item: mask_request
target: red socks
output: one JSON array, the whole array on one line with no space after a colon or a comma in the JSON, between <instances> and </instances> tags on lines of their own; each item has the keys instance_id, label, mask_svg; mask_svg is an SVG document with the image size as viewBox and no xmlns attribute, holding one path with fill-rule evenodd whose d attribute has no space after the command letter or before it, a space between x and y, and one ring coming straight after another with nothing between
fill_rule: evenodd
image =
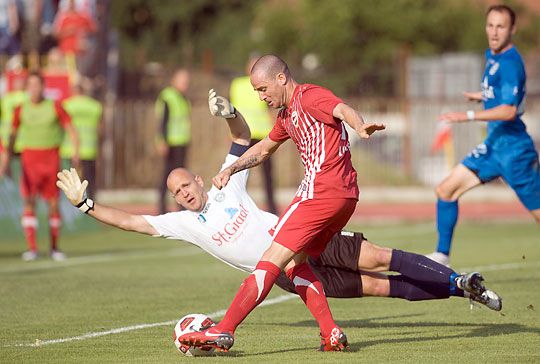
<instances>
[{"instance_id":1,"label":"red socks","mask_svg":"<svg viewBox=\"0 0 540 364\"><path fill-rule=\"evenodd\" d=\"M32 211L24 211L22 216L21 223L27 243L29 251L37 252L36 238L36 234L38 223L37 219Z\"/></svg>"},{"instance_id":2,"label":"red socks","mask_svg":"<svg viewBox=\"0 0 540 364\"><path fill-rule=\"evenodd\" d=\"M32 211L24 211L22 216L21 223L27 243L29 251L37 252L37 248L36 237L37 233L38 221L36 217ZM57 244L60 233L61 223L61 217L59 213L54 213L49 216L50 239L51 241L51 250L58 250Z\"/></svg>"},{"instance_id":3,"label":"red socks","mask_svg":"<svg viewBox=\"0 0 540 364\"><path fill-rule=\"evenodd\" d=\"M293 283L294 283L296 291L302 299L318 323L320 328L320 332L323 337L327 337L336 326L334 321L321 283L315 275L307 263L302 263L288 270L286 274Z\"/></svg>"},{"instance_id":4,"label":"red socks","mask_svg":"<svg viewBox=\"0 0 540 364\"><path fill-rule=\"evenodd\" d=\"M233 333L237 327L254 308L262 302L270 291L281 271L279 267L268 261L260 261L257 265L255 270L245 279L235 297L223 319L215 328L219 331ZM294 284L297 292L319 324L321 334L326 337L330 334L332 330L336 325L332 317L324 291L321 283L314 274L307 263L302 263L285 272Z\"/></svg>"},{"instance_id":5,"label":"red socks","mask_svg":"<svg viewBox=\"0 0 540 364\"><path fill-rule=\"evenodd\" d=\"M59 213L54 213L49 216L50 239L51 243L51 251L56 250L58 250L57 245L58 240L60 232L61 222L61 217Z\"/></svg>"},{"instance_id":6,"label":"red socks","mask_svg":"<svg viewBox=\"0 0 540 364\"><path fill-rule=\"evenodd\" d=\"M266 261L260 261L253 272L244 281L240 287L224 318L216 327L219 331L234 333L236 328L254 308L262 302L266 297L280 273L281 269L273 263Z\"/></svg>"}]
</instances>

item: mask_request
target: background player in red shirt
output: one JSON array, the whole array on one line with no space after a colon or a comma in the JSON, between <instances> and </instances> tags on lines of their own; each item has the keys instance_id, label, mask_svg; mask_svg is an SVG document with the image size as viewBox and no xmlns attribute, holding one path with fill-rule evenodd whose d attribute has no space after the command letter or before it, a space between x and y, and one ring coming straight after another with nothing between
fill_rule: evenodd
<instances>
[{"instance_id":1,"label":"background player in red shirt","mask_svg":"<svg viewBox=\"0 0 540 364\"><path fill-rule=\"evenodd\" d=\"M62 142L64 129L69 133L74 147L74 154L72 160L73 165L78 167L79 159L79 139L76 131L72 124L69 116L58 102L47 99L43 97L44 85L42 76L38 73L30 73L27 82L27 91L30 98L15 109L13 118L12 129L6 153L2 153L2 157L0 161L0 178L4 175L8 167L16 138L21 147L21 163L22 169L20 186L23 203L23 216L21 221L29 250L22 255L23 260L35 260L37 256L36 234L37 226L37 220L35 214L36 197L40 195L48 204L51 245L51 257L56 260L65 260L65 255L59 251L57 243L61 224L58 203L58 189L56 185L56 174L60 168L59 147Z\"/></svg>"},{"instance_id":2,"label":"background player in red shirt","mask_svg":"<svg viewBox=\"0 0 540 364\"><path fill-rule=\"evenodd\" d=\"M274 230L273 241L257 265L255 270L243 283L222 321L216 326L200 333L187 334L178 338L182 343L198 346L211 346L226 350L233 346L235 329L251 311L264 300L282 270L284 270L295 286L296 290L320 325L321 351L342 350L349 347L346 336L333 320L322 285L306 262L308 256L317 257L324 249L330 238L343 228L354 211L358 197L356 173L351 163L348 136L342 121L346 122L363 138L368 138L374 132L386 128L381 124L366 124L358 113L326 89L315 85L299 84L293 79L286 63L277 56L268 55L260 58L251 69L251 83L261 99L271 107L280 109L274 128L266 138L252 147L237 161L214 177L214 185L218 188L225 186L233 173L261 164L289 137L294 141L300 153L305 170L305 176L292 202L280 218Z\"/></svg>"}]
</instances>

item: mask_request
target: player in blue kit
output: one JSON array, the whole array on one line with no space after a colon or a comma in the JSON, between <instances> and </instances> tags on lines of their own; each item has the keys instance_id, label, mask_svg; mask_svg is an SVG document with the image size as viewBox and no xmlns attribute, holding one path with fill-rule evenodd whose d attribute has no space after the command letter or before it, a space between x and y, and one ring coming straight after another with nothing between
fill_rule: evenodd
<instances>
[{"instance_id":1,"label":"player in blue kit","mask_svg":"<svg viewBox=\"0 0 540 364\"><path fill-rule=\"evenodd\" d=\"M437 203L437 226L439 238L437 251L427 256L440 263L448 265L453 232L458 219L458 199L467 191L479 185L500 177L513 189L523 204L540 224L540 171L538 154L521 118L524 111L526 77L524 64L520 54L512 42L512 37L515 32L515 12L507 5L494 5L489 8L486 14L486 31L489 47L486 53L486 64L480 92L465 92L464 96L473 101L483 102L484 110L476 112L471 110L464 112L448 112L439 116L439 121L452 122L470 122L475 120L488 122L486 140L475 148L461 163L453 168L449 176L436 187Z\"/></svg>"}]
</instances>

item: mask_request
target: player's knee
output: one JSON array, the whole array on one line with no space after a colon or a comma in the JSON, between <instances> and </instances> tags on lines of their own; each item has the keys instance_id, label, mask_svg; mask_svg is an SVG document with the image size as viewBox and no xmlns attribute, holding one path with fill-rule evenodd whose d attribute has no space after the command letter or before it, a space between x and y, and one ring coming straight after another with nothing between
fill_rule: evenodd
<instances>
[{"instance_id":1,"label":"player's knee","mask_svg":"<svg viewBox=\"0 0 540 364\"><path fill-rule=\"evenodd\" d=\"M49 211L52 212L58 212L58 208L59 208L58 204L56 200L49 200L48 205Z\"/></svg>"},{"instance_id":2,"label":"player's knee","mask_svg":"<svg viewBox=\"0 0 540 364\"><path fill-rule=\"evenodd\" d=\"M380 268L389 269L390 264L392 255L392 249L378 247L376 255L377 262Z\"/></svg>"},{"instance_id":3,"label":"player's knee","mask_svg":"<svg viewBox=\"0 0 540 364\"><path fill-rule=\"evenodd\" d=\"M443 182L436 186L435 191L437 198L444 200L450 200L452 197L452 192Z\"/></svg>"},{"instance_id":4,"label":"player's knee","mask_svg":"<svg viewBox=\"0 0 540 364\"><path fill-rule=\"evenodd\" d=\"M540 224L540 209L536 209L536 210L531 211L532 214L538 224Z\"/></svg>"},{"instance_id":5,"label":"player's knee","mask_svg":"<svg viewBox=\"0 0 540 364\"><path fill-rule=\"evenodd\" d=\"M29 198L30 199L24 199L23 202L23 209L24 211L33 212L34 210L35 202L34 200Z\"/></svg>"},{"instance_id":6,"label":"player's knee","mask_svg":"<svg viewBox=\"0 0 540 364\"><path fill-rule=\"evenodd\" d=\"M367 275L361 275L363 295L366 296L372 296L387 297L389 294L389 285L387 280L379 279L374 278Z\"/></svg>"},{"instance_id":7,"label":"player's knee","mask_svg":"<svg viewBox=\"0 0 540 364\"><path fill-rule=\"evenodd\" d=\"M376 271L387 270L389 267L392 253L392 249L380 247L366 240L364 240L362 244L362 249L360 254L359 265L360 270Z\"/></svg>"}]
</instances>

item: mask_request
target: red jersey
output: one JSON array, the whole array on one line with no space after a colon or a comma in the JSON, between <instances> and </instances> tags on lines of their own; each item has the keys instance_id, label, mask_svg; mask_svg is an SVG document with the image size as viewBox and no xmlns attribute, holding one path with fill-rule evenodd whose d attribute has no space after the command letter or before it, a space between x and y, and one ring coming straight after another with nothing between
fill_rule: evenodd
<instances>
[{"instance_id":1,"label":"red jersey","mask_svg":"<svg viewBox=\"0 0 540 364\"><path fill-rule=\"evenodd\" d=\"M305 171L305 176L297 191L296 196L304 199L323 198L353 198L358 199L357 175L351 163L350 146L348 134L342 121L333 117L333 109L343 101L337 97L329 90L319 86L308 84L303 84L296 87L288 107L279 111L275 124L268 137L272 140L278 142L291 138L297 146Z\"/></svg>"},{"instance_id":2,"label":"red jersey","mask_svg":"<svg viewBox=\"0 0 540 364\"><path fill-rule=\"evenodd\" d=\"M85 51L84 40L84 36L89 32L95 31L96 26L92 18L83 13L68 11L60 13L55 23L56 31L60 33L59 44L60 49L65 53L73 53L77 54Z\"/></svg>"}]
</instances>

